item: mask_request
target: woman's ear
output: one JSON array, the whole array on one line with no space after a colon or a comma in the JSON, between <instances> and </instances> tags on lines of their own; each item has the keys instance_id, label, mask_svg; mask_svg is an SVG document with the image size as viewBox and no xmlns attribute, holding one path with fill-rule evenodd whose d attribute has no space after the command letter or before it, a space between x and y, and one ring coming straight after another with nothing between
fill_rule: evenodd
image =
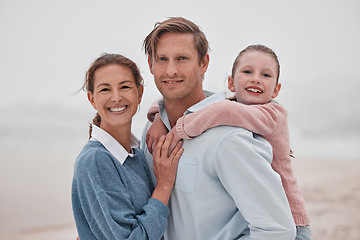
<instances>
[{"instance_id":1,"label":"woman's ear","mask_svg":"<svg viewBox=\"0 0 360 240\"><path fill-rule=\"evenodd\" d=\"M95 110L97 110L96 105L94 101L94 97L92 93L89 91L88 90L87 95L88 99L91 104Z\"/></svg>"},{"instance_id":2,"label":"woman's ear","mask_svg":"<svg viewBox=\"0 0 360 240\"><path fill-rule=\"evenodd\" d=\"M228 88L231 92L235 92L234 80L232 76L229 76L228 79Z\"/></svg>"},{"instance_id":3,"label":"woman's ear","mask_svg":"<svg viewBox=\"0 0 360 240\"><path fill-rule=\"evenodd\" d=\"M278 95L280 91L281 87L281 83L278 83L275 87L271 97L274 98L276 98Z\"/></svg>"},{"instance_id":4,"label":"woman's ear","mask_svg":"<svg viewBox=\"0 0 360 240\"><path fill-rule=\"evenodd\" d=\"M138 95L138 104L140 104L142 99L144 89L143 85L139 85L141 86L138 88L139 97Z\"/></svg>"}]
</instances>

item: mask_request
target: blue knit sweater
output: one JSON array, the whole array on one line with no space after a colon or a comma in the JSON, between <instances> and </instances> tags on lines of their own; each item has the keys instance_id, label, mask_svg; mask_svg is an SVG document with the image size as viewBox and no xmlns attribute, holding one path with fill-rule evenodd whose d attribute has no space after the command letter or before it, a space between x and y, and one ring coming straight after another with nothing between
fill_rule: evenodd
<instances>
[{"instance_id":1,"label":"blue knit sweater","mask_svg":"<svg viewBox=\"0 0 360 240\"><path fill-rule=\"evenodd\" d=\"M169 209L160 201L151 197L154 188L152 184L149 169L144 156L140 149L135 149L135 153L133 157L128 156L123 165L98 141L89 141L84 147L82 151L75 161L74 174L72 186L72 204L76 225L80 239L85 240L100 239L98 240L121 239L160 239L165 231L167 226L167 217L169 213Z\"/></svg>"}]
</instances>

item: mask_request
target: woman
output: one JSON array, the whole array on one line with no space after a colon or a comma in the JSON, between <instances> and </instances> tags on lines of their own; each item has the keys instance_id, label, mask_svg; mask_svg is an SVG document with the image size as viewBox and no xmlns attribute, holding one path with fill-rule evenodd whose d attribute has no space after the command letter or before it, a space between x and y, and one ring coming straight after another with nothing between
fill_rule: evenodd
<instances>
[{"instance_id":1,"label":"woman","mask_svg":"<svg viewBox=\"0 0 360 240\"><path fill-rule=\"evenodd\" d=\"M72 190L72 204L76 225L80 239L160 239L166 230L168 210L167 205L175 180L178 161L183 151L180 142L169 157L167 154L169 146L173 136L163 137L157 146L154 155L154 170L157 180L157 185L154 190L151 180L149 169L142 151L138 148L139 142L131 132L132 119L141 101L143 91L142 78L135 63L121 55L115 54L106 54L96 59L87 72L83 89L87 91L88 100L97 112L90 129L90 139L77 158L75 163Z\"/></svg>"}]
</instances>

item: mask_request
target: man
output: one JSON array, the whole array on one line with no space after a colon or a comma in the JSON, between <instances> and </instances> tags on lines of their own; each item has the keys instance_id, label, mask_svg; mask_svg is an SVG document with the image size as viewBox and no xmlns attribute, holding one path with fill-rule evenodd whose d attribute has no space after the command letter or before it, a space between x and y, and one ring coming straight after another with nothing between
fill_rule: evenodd
<instances>
[{"instance_id":1,"label":"man","mask_svg":"<svg viewBox=\"0 0 360 240\"><path fill-rule=\"evenodd\" d=\"M292 218L287 200L282 187L280 177L271 169L272 151L270 144L258 135L241 128L226 126L221 126L210 129L192 140L184 140L184 152L179 162L176 183L171 196L169 206L171 211L168 221L168 227L164 238L173 240L180 239L291 239L295 239L295 226ZM216 94L212 95L202 90L202 80L209 64L208 43L205 36L196 24L183 18L171 18L158 24L147 37L144 42L145 51L148 56L148 63L156 85L164 99L159 102L161 119L169 130L175 124L177 119L185 113L193 112L216 101L226 100L224 94ZM152 158L145 145L146 130L151 126L148 122L143 133L142 146L151 168Z\"/></svg>"}]
</instances>

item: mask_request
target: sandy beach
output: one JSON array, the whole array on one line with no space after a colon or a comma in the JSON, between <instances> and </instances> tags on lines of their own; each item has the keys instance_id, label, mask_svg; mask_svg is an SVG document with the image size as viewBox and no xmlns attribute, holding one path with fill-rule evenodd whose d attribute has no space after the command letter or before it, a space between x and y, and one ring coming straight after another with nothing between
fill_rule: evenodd
<instances>
[{"instance_id":1,"label":"sandy beach","mask_svg":"<svg viewBox=\"0 0 360 240\"><path fill-rule=\"evenodd\" d=\"M70 200L70 191L73 163L75 155L57 156L1 156L0 169L1 198L0 203L0 240L75 240L77 235L72 216ZM305 198L308 211L310 215L313 234L315 240L324 240L339 239L356 240L360 239L360 215L360 159L320 158L298 157L293 160L294 169Z\"/></svg>"}]
</instances>

